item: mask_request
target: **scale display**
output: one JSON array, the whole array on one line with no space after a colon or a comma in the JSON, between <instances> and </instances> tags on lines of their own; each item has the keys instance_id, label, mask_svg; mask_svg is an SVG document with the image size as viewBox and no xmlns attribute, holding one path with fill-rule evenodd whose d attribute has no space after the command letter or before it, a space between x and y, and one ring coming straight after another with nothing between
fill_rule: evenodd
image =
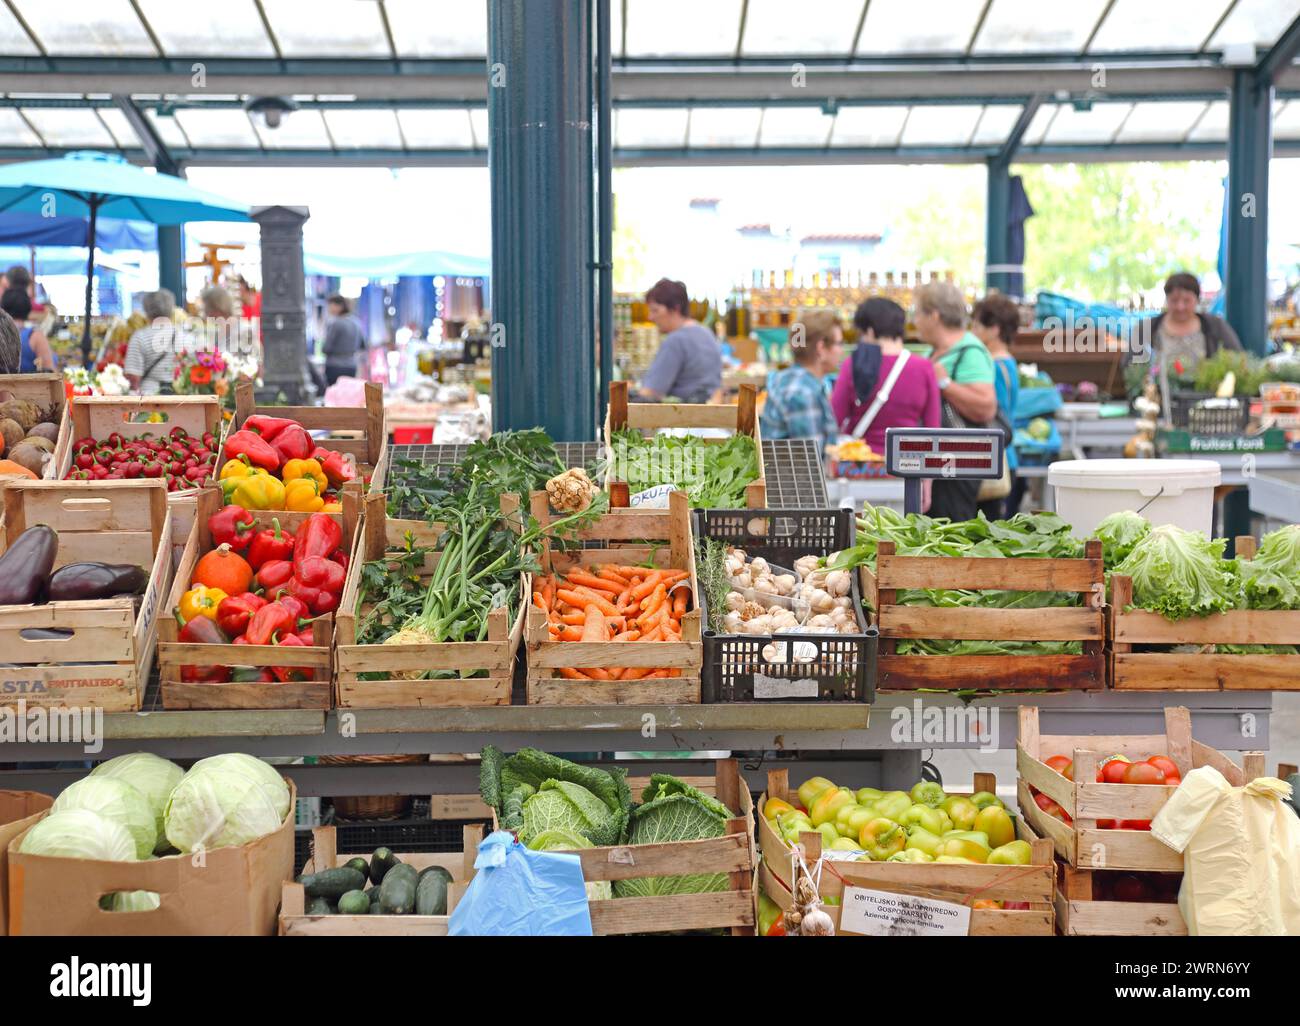
<instances>
[{"instance_id":1,"label":"scale display","mask_svg":"<svg viewBox=\"0 0 1300 1026\"><path fill-rule=\"evenodd\" d=\"M999 429L963 429L889 428L886 432L886 470L890 475L906 479L998 479L1003 473L1005 437Z\"/></svg>"}]
</instances>

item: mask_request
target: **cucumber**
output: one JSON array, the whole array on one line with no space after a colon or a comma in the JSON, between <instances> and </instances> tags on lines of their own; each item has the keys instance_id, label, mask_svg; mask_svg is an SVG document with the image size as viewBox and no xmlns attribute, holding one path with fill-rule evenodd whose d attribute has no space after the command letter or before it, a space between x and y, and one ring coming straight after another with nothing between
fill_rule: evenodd
<instances>
[{"instance_id":1,"label":"cucumber","mask_svg":"<svg viewBox=\"0 0 1300 1026\"><path fill-rule=\"evenodd\" d=\"M348 860L344 867L357 869L363 876L368 877L369 873L369 863L363 856L358 856Z\"/></svg>"},{"instance_id":2,"label":"cucumber","mask_svg":"<svg viewBox=\"0 0 1300 1026\"><path fill-rule=\"evenodd\" d=\"M307 905L305 911L307 915L326 915L335 913L335 908L327 898L321 897L314 897Z\"/></svg>"},{"instance_id":3,"label":"cucumber","mask_svg":"<svg viewBox=\"0 0 1300 1026\"><path fill-rule=\"evenodd\" d=\"M375 850L371 857L370 863L369 876L371 882L377 884L381 883L386 873L400 862L389 847L380 847Z\"/></svg>"},{"instance_id":4,"label":"cucumber","mask_svg":"<svg viewBox=\"0 0 1300 1026\"><path fill-rule=\"evenodd\" d=\"M452 881L452 874L442 866L431 866L421 872L417 880L415 904L415 915L446 915L448 904L448 888Z\"/></svg>"},{"instance_id":5,"label":"cucumber","mask_svg":"<svg viewBox=\"0 0 1300 1026\"><path fill-rule=\"evenodd\" d=\"M365 884L365 877L357 870L346 866L303 876L299 880L309 897L323 897L335 901L349 891L361 889Z\"/></svg>"},{"instance_id":6,"label":"cucumber","mask_svg":"<svg viewBox=\"0 0 1300 1026\"><path fill-rule=\"evenodd\" d=\"M417 879L416 869L406 864L398 864L385 872L380 891L380 905L384 914L410 914L414 908Z\"/></svg>"},{"instance_id":7,"label":"cucumber","mask_svg":"<svg viewBox=\"0 0 1300 1026\"><path fill-rule=\"evenodd\" d=\"M379 902L376 901L369 906L368 914L373 915L377 915L384 914L383 909Z\"/></svg>"},{"instance_id":8,"label":"cucumber","mask_svg":"<svg viewBox=\"0 0 1300 1026\"><path fill-rule=\"evenodd\" d=\"M371 903L366 895L361 890L354 890L346 893L339 898L338 905L338 913L344 915L364 915L369 913Z\"/></svg>"}]
</instances>

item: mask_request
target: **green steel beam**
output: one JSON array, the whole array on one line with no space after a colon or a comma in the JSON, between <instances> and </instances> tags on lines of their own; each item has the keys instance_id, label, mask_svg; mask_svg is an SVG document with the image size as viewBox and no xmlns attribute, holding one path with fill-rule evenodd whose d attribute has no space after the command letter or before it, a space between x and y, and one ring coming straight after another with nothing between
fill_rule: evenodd
<instances>
[{"instance_id":1,"label":"green steel beam","mask_svg":"<svg viewBox=\"0 0 1300 1026\"><path fill-rule=\"evenodd\" d=\"M1228 152L1228 191L1226 311L1227 318L1248 350L1263 354L1267 341L1267 230L1269 173L1272 144L1272 85L1261 81L1253 68L1237 70L1231 100Z\"/></svg>"},{"instance_id":2,"label":"green steel beam","mask_svg":"<svg viewBox=\"0 0 1300 1026\"><path fill-rule=\"evenodd\" d=\"M1043 101L1041 94L1029 98L1004 142L994 155L986 159L987 180L986 189L986 287L1006 293L1010 293L1011 272L1007 269L1009 252L1008 219L1011 191L1010 165Z\"/></svg>"}]
</instances>

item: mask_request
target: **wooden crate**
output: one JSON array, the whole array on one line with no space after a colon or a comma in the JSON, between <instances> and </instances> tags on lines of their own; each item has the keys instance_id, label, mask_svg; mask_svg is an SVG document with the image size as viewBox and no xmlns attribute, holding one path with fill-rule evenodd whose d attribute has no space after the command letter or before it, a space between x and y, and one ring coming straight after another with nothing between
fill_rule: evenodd
<instances>
[{"instance_id":1,"label":"wooden crate","mask_svg":"<svg viewBox=\"0 0 1300 1026\"><path fill-rule=\"evenodd\" d=\"M137 610L131 598L0 606L0 649L8 666L0 668L0 703L9 704L23 700L30 706L103 708L106 712L139 710L152 665L159 621L165 618L165 600L172 583L170 521L165 486L161 481L108 481L96 482L15 481L3 490L4 516L1 551L12 545L27 527L46 523L60 536L55 568L76 562L108 558L120 563L135 563L149 570L149 582ZM36 640L23 634L32 629L54 629L74 632L64 639Z\"/></svg>"},{"instance_id":2,"label":"wooden crate","mask_svg":"<svg viewBox=\"0 0 1300 1026\"><path fill-rule=\"evenodd\" d=\"M282 936L447 936L454 900L474 875L474 863L484 827L476 824L464 827L464 851L457 853L399 853L398 859L420 870L433 866L441 866L451 872L453 880L449 895L448 915L435 916L407 915L309 915L305 912L307 901L303 886L295 881L283 883L278 933ZM327 826L313 829L313 855L303 868L303 874L344 866L354 855L338 854L335 827Z\"/></svg>"},{"instance_id":3,"label":"wooden crate","mask_svg":"<svg viewBox=\"0 0 1300 1026\"><path fill-rule=\"evenodd\" d=\"M1098 829L1097 820L1152 820L1176 790L1174 786L1095 783L1098 762L1116 753L1135 761L1159 754L1168 755L1184 776L1194 768L1213 766L1235 787L1264 774L1264 761L1262 753L1244 753L1242 767L1192 737L1190 713L1186 707L1165 708L1165 734L1153 735L1040 736L1038 707L1020 707L1017 748L1018 802L1024 817L1039 834L1052 840L1058 856L1074 868L1180 872L1184 859L1145 830ZM1058 803L1073 822L1068 824L1043 812L1035 803L1031 786ZM1058 754L1072 758L1075 781L1069 780L1046 765L1046 759Z\"/></svg>"},{"instance_id":4,"label":"wooden crate","mask_svg":"<svg viewBox=\"0 0 1300 1026\"><path fill-rule=\"evenodd\" d=\"M634 934L693 930L728 929L733 936L753 936L756 919L755 871L756 867L752 798L734 759L723 759L716 762L714 777L680 777L685 783L713 796L740 815L728 821L724 835L700 840L587 848L572 853L580 857L586 882L622 880L701 873L727 873L730 881L726 891L588 901L594 935ZM638 801L650 778L628 777L634 803Z\"/></svg>"},{"instance_id":5,"label":"wooden crate","mask_svg":"<svg viewBox=\"0 0 1300 1026\"><path fill-rule=\"evenodd\" d=\"M204 488L197 498L195 523L176 573L158 635L162 703L167 710L220 709L329 709L332 698L331 670L332 666L333 615L320 616L313 623L314 646L294 648L275 646L187 644L178 641L179 626L172 613L190 586L197 560L215 547L208 526L209 517L221 507L220 488ZM291 665L312 668L318 680L296 682L248 682L190 683L181 681L181 665L260 666ZM281 527L292 534L311 513L278 511ZM350 547L350 538L355 535L355 513L344 512L344 548Z\"/></svg>"},{"instance_id":6,"label":"wooden crate","mask_svg":"<svg viewBox=\"0 0 1300 1026\"><path fill-rule=\"evenodd\" d=\"M1300 611L1272 610L1238 610L1172 621L1152 611L1127 608L1133 600L1132 581L1128 576L1111 575L1109 608L1111 648L1109 652L1112 687L1118 690L1159 691L1300 690L1300 655L1278 654L1241 655L1204 652L1133 652L1134 645L1162 644L1167 645L1294 645L1300 642ZM1238 557L1252 559L1256 550L1255 538L1243 535L1235 540Z\"/></svg>"},{"instance_id":7,"label":"wooden crate","mask_svg":"<svg viewBox=\"0 0 1300 1026\"><path fill-rule=\"evenodd\" d=\"M835 873L822 872L820 894L824 897L842 897L846 885L965 904L981 899L1030 903L1029 909L971 909L969 935L1052 935L1053 929L1054 868L1051 842L1036 835L1021 817L1015 817L1018 837L1032 843L1031 865L1019 866L834 861ZM764 815L768 795L797 803L797 796L789 787L787 770L768 771L768 790L760 799L758 810L758 845L763 854L764 888L769 897L785 910L792 906L792 850L776 832ZM806 862L811 866L822 856L822 836L811 832L800 837ZM996 792L996 779L993 774L977 773L974 777L974 790ZM833 918L838 934L841 908L837 905L827 905L824 910Z\"/></svg>"},{"instance_id":8,"label":"wooden crate","mask_svg":"<svg viewBox=\"0 0 1300 1026\"><path fill-rule=\"evenodd\" d=\"M431 644L376 645L355 643L362 565L404 545L407 522L387 519L384 494L371 492L366 498L364 519L353 550L337 621L337 705L342 708L438 707L510 704L514 661L523 633L530 586L529 575L520 575L519 607L512 618L503 607L488 612L488 635L486 641ZM457 671L457 678L409 681L396 676L378 680L362 679L361 673L429 669ZM431 575L441 555L433 551L425 556L422 578ZM437 525L424 524L423 544L434 545L440 532ZM503 506L516 505L512 497L504 497ZM470 676L480 671L487 671L487 677Z\"/></svg>"},{"instance_id":9,"label":"wooden crate","mask_svg":"<svg viewBox=\"0 0 1300 1026\"><path fill-rule=\"evenodd\" d=\"M66 412L67 392L63 375L57 372L4 375L0 387L12 393L15 398L29 400L44 408L54 407L56 421L59 427L54 454L46 464L42 475L43 479L56 479L57 453L60 447L66 445L70 429Z\"/></svg>"},{"instance_id":10,"label":"wooden crate","mask_svg":"<svg viewBox=\"0 0 1300 1026\"><path fill-rule=\"evenodd\" d=\"M1058 861L1057 887L1054 898L1058 933L1067 936L1186 936L1187 930L1177 902L1136 902L1096 899L1094 895L1099 882L1097 871L1074 868Z\"/></svg>"},{"instance_id":11,"label":"wooden crate","mask_svg":"<svg viewBox=\"0 0 1300 1026\"><path fill-rule=\"evenodd\" d=\"M623 508L630 506L629 485L614 476L616 465L613 446L613 432L626 428L637 430L648 437L661 428L711 428L749 435L754 439L757 456L758 478L746 487L746 508L761 509L767 506L761 434L757 413L757 387L747 384L740 387L736 405L717 404L628 403L628 382L620 381L610 384L610 399L603 436L609 468L605 486L610 495L610 507Z\"/></svg>"},{"instance_id":12,"label":"wooden crate","mask_svg":"<svg viewBox=\"0 0 1300 1026\"><path fill-rule=\"evenodd\" d=\"M359 477L370 477L370 490L382 490L388 462L387 433L385 423L382 385L372 382L365 384L366 403L365 407L327 407L255 406L253 382L242 378L236 385L236 410L229 432L238 431L250 415L257 414L294 420L311 433L328 432L327 436L318 438L316 442L324 448L350 454L355 460ZM219 457L216 471L219 478L222 461Z\"/></svg>"},{"instance_id":13,"label":"wooden crate","mask_svg":"<svg viewBox=\"0 0 1300 1026\"><path fill-rule=\"evenodd\" d=\"M880 636L877 669L877 690L1101 690L1106 682L1104 591L1101 542L1089 540L1084 559L918 557L896 555L894 542L880 541L875 572L863 566L861 577L864 601L871 607ZM1042 590L1072 592L1083 595L1084 606L1023 609L971 608L940 608L894 604L898 590L928 588L991 590ZM896 650L899 639L939 639L1082 642L1082 655L897 655Z\"/></svg>"},{"instance_id":14,"label":"wooden crate","mask_svg":"<svg viewBox=\"0 0 1300 1026\"><path fill-rule=\"evenodd\" d=\"M581 542L602 541L607 548L559 548L546 538L540 561L544 572L558 572L605 563L642 564L649 560L662 569L672 567L689 570L691 595L688 612L682 618L682 642L619 643L551 642L546 613L528 602L525 635L527 651L527 704L558 705L635 705L698 704L701 699L701 672L703 653L700 606L688 499L686 492L672 492L669 510L639 509L604 515L577 536ZM594 667L623 666L680 667L683 677L632 681L575 681L558 675L558 667ZM548 510L546 492L534 492L531 498L531 515L544 525L556 519ZM669 546L645 544L666 539Z\"/></svg>"}]
</instances>

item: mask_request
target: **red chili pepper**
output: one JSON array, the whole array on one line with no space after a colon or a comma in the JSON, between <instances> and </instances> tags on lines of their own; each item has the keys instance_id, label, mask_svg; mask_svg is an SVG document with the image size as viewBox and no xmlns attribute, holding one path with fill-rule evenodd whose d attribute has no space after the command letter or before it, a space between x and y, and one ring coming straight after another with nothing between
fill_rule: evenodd
<instances>
[{"instance_id":1,"label":"red chili pepper","mask_svg":"<svg viewBox=\"0 0 1300 1026\"><path fill-rule=\"evenodd\" d=\"M294 536L282 531L277 517L272 520L273 528L260 530L254 535L245 557L255 572L268 562L275 561L291 560L294 549Z\"/></svg>"},{"instance_id":2,"label":"red chili pepper","mask_svg":"<svg viewBox=\"0 0 1300 1026\"><path fill-rule=\"evenodd\" d=\"M314 449L314 443L307 431L296 423L291 422L289 426L276 433L271 444L279 453L284 461L307 458Z\"/></svg>"},{"instance_id":3,"label":"red chili pepper","mask_svg":"<svg viewBox=\"0 0 1300 1026\"><path fill-rule=\"evenodd\" d=\"M278 471L282 463L279 453L256 432L248 430L239 430L228 436L222 451L227 460L236 459L242 455L247 456L250 463L274 473Z\"/></svg>"},{"instance_id":4,"label":"red chili pepper","mask_svg":"<svg viewBox=\"0 0 1300 1026\"><path fill-rule=\"evenodd\" d=\"M300 424L292 419L280 418L254 414L247 418L241 426L241 429L255 432L269 442L274 439L284 430L292 426L301 428Z\"/></svg>"},{"instance_id":5,"label":"red chili pepper","mask_svg":"<svg viewBox=\"0 0 1300 1026\"><path fill-rule=\"evenodd\" d=\"M278 602L270 602L259 609L254 613L245 633L249 644L258 645L271 644L274 635L278 632L283 633L293 631L297 625L292 612Z\"/></svg>"},{"instance_id":6,"label":"red chili pepper","mask_svg":"<svg viewBox=\"0 0 1300 1026\"><path fill-rule=\"evenodd\" d=\"M184 428L178 425L172 428L169 433L169 437L174 440L183 441L188 439L188 434Z\"/></svg>"},{"instance_id":7,"label":"red chili pepper","mask_svg":"<svg viewBox=\"0 0 1300 1026\"><path fill-rule=\"evenodd\" d=\"M233 638L245 633L254 614L261 608L267 604L267 600L255 594L246 592L238 595L228 596L219 603L217 610L217 622L221 629Z\"/></svg>"},{"instance_id":8,"label":"red chili pepper","mask_svg":"<svg viewBox=\"0 0 1300 1026\"><path fill-rule=\"evenodd\" d=\"M293 566L289 560L271 560L261 564L255 576L256 583L269 595L274 598L274 591L287 584L293 574Z\"/></svg>"},{"instance_id":9,"label":"red chili pepper","mask_svg":"<svg viewBox=\"0 0 1300 1026\"><path fill-rule=\"evenodd\" d=\"M309 556L325 556L341 546L342 538L342 528L329 514L313 513L300 526L296 534L293 558L295 573L303 559Z\"/></svg>"},{"instance_id":10,"label":"red chili pepper","mask_svg":"<svg viewBox=\"0 0 1300 1026\"><path fill-rule=\"evenodd\" d=\"M250 545L255 535L255 520L247 510L240 506L232 504L225 506L209 518L208 526L214 545L228 544L236 551L242 552Z\"/></svg>"},{"instance_id":11,"label":"red chili pepper","mask_svg":"<svg viewBox=\"0 0 1300 1026\"><path fill-rule=\"evenodd\" d=\"M313 679L313 671L310 667L274 666L270 668L278 681L285 682L292 682L309 680ZM274 644L285 647L310 647L295 633L286 633L281 635L276 640Z\"/></svg>"},{"instance_id":12,"label":"red chili pepper","mask_svg":"<svg viewBox=\"0 0 1300 1026\"><path fill-rule=\"evenodd\" d=\"M345 579L345 572L340 565L323 556L308 556L299 562L295 569L295 576L306 585L337 594L341 593Z\"/></svg>"},{"instance_id":13,"label":"red chili pepper","mask_svg":"<svg viewBox=\"0 0 1300 1026\"><path fill-rule=\"evenodd\" d=\"M357 479L356 465L341 452L316 448L311 457L318 459L331 487L337 489L345 483Z\"/></svg>"}]
</instances>

